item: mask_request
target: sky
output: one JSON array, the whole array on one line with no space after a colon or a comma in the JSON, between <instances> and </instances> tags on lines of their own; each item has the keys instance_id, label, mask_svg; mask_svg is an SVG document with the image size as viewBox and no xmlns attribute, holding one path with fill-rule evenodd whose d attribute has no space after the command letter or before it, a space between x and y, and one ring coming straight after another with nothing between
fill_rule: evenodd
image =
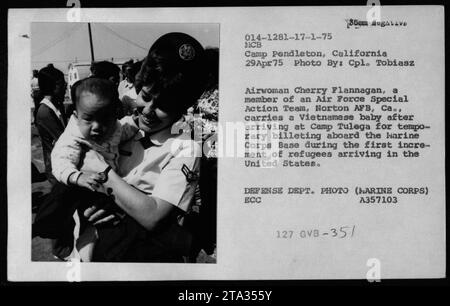
<instances>
[{"instance_id":1,"label":"sky","mask_svg":"<svg viewBox=\"0 0 450 306\"><path fill-rule=\"evenodd\" d=\"M187 33L195 38L205 47L219 47L219 24L183 24L119 23L91 23L92 36L94 49L94 56L96 61L103 60L125 61L131 59L141 59L146 56L151 45L157 38L166 33L175 31ZM32 69L39 69L51 63L63 72L67 74L69 62L91 62L88 29L88 23L47 23L33 23L31 29L31 61Z\"/></svg>"}]
</instances>

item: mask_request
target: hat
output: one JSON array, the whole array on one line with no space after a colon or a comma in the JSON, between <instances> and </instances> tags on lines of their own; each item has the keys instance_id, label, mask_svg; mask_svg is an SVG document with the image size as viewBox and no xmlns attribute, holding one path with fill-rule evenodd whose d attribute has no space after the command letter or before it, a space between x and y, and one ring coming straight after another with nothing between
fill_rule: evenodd
<instances>
[{"instance_id":1,"label":"hat","mask_svg":"<svg viewBox=\"0 0 450 306\"><path fill-rule=\"evenodd\" d=\"M170 60L174 69L184 73L194 72L201 67L198 65L203 65L204 57L204 49L200 43L194 38L187 34L178 32L171 32L173 33L168 33L162 36L155 41L149 51L149 54L154 54L163 56Z\"/></svg>"},{"instance_id":2,"label":"hat","mask_svg":"<svg viewBox=\"0 0 450 306\"><path fill-rule=\"evenodd\" d=\"M136 89L139 90L138 86L151 85L151 92L153 95L153 101L157 107L169 113L178 115L184 112L195 103L205 88L205 51L199 42L194 38L184 33L172 32L159 37L152 45L139 73L135 80Z\"/></svg>"}]
</instances>

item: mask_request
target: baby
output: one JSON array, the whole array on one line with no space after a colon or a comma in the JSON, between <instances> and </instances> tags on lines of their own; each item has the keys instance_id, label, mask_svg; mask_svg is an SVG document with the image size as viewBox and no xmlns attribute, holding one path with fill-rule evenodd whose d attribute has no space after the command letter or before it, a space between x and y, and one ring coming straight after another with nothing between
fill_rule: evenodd
<instances>
[{"instance_id":1,"label":"baby","mask_svg":"<svg viewBox=\"0 0 450 306\"><path fill-rule=\"evenodd\" d=\"M119 144L134 137L139 130L131 117L125 117L119 122L116 118L116 113L118 94L117 89L113 83L105 79L89 78L76 83L72 93L72 98L75 105L75 109L64 131L57 141L51 154L52 173L59 182L66 185L75 185L86 188L92 191L97 191L100 187L100 175L96 173L85 173L80 171L85 153L91 149L100 153L111 168L118 171ZM86 238L80 242L78 238L82 230L67 226L64 230L71 238L59 243L76 252L68 255L80 257L84 261L89 261L96 241L96 229L91 226L83 226L83 232ZM65 213L54 216L60 219L73 214L70 203L60 203ZM84 222L80 219L77 223L80 227ZM59 257L65 260L69 257L65 255ZM76 242L76 248L73 248L74 237ZM78 219L75 213L73 218ZM84 245L79 247L79 242Z\"/></svg>"},{"instance_id":2,"label":"baby","mask_svg":"<svg viewBox=\"0 0 450 306\"><path fill-rule=\"evenodd\" d=\"M112 82L104 79L94 78L88 78L80 82L75 88L74 97L75 110L69 121L65 130L56 143L51 154L52 172L56 179L60 182L67 185L77 185L95 191L98 185L99 175L83 173L80 169L83 159L83 154L88 150L93 149L102 155L107 163L116 171L118 167L119 143L130 139L137 133L138 128L129 116L120 121L116 120L117 94L117 89Z\"/></svg>"}]
</instances>

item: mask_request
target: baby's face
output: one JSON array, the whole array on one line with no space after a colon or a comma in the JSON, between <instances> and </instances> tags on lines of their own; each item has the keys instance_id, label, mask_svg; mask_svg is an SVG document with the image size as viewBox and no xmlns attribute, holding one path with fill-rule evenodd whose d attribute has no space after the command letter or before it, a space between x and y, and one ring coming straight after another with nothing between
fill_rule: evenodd
<instances>
[{"instance_id":1,"label":"baby's face","mask_svg":"<svg viewBox=\"0 0 450 306\"><path fill-rule=\"evenodd\" d=\"M96 95L90 92L82 92L80 95L75 114L78 120L78 126L81 133L86 139L95 141L96 142L100 142L108 138L112 134L116 120L115 113L114 102Z\"/></svg>"}]
</instances>

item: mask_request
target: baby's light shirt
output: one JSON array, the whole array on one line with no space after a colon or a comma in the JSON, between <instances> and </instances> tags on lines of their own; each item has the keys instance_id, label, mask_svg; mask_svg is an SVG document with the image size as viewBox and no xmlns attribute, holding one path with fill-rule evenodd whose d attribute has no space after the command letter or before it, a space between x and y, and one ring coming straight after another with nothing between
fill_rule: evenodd
<instances>
[{"instance_id":1,"label":"baby's light shirt","mask_svg":"<svg viewBox=\"0 0 450 306\"><path fill-rule=\"evenodd\" d=\"M92 149L96 151L102 155L107 163L116 171L118 168L119 148L119 144L134 137L139 129L131 117L125 117L120 120L116 120L113 131L109 137L100 143L95 142L91 140L87 140L81 133L78 126L78 121L76 117L72 115L64 131L57 141L51 154L52 172L56 179L61 183L68 184L68 179L74 173L78 173L81 165L83 152Z\"/></svg>"}]
</instances>

